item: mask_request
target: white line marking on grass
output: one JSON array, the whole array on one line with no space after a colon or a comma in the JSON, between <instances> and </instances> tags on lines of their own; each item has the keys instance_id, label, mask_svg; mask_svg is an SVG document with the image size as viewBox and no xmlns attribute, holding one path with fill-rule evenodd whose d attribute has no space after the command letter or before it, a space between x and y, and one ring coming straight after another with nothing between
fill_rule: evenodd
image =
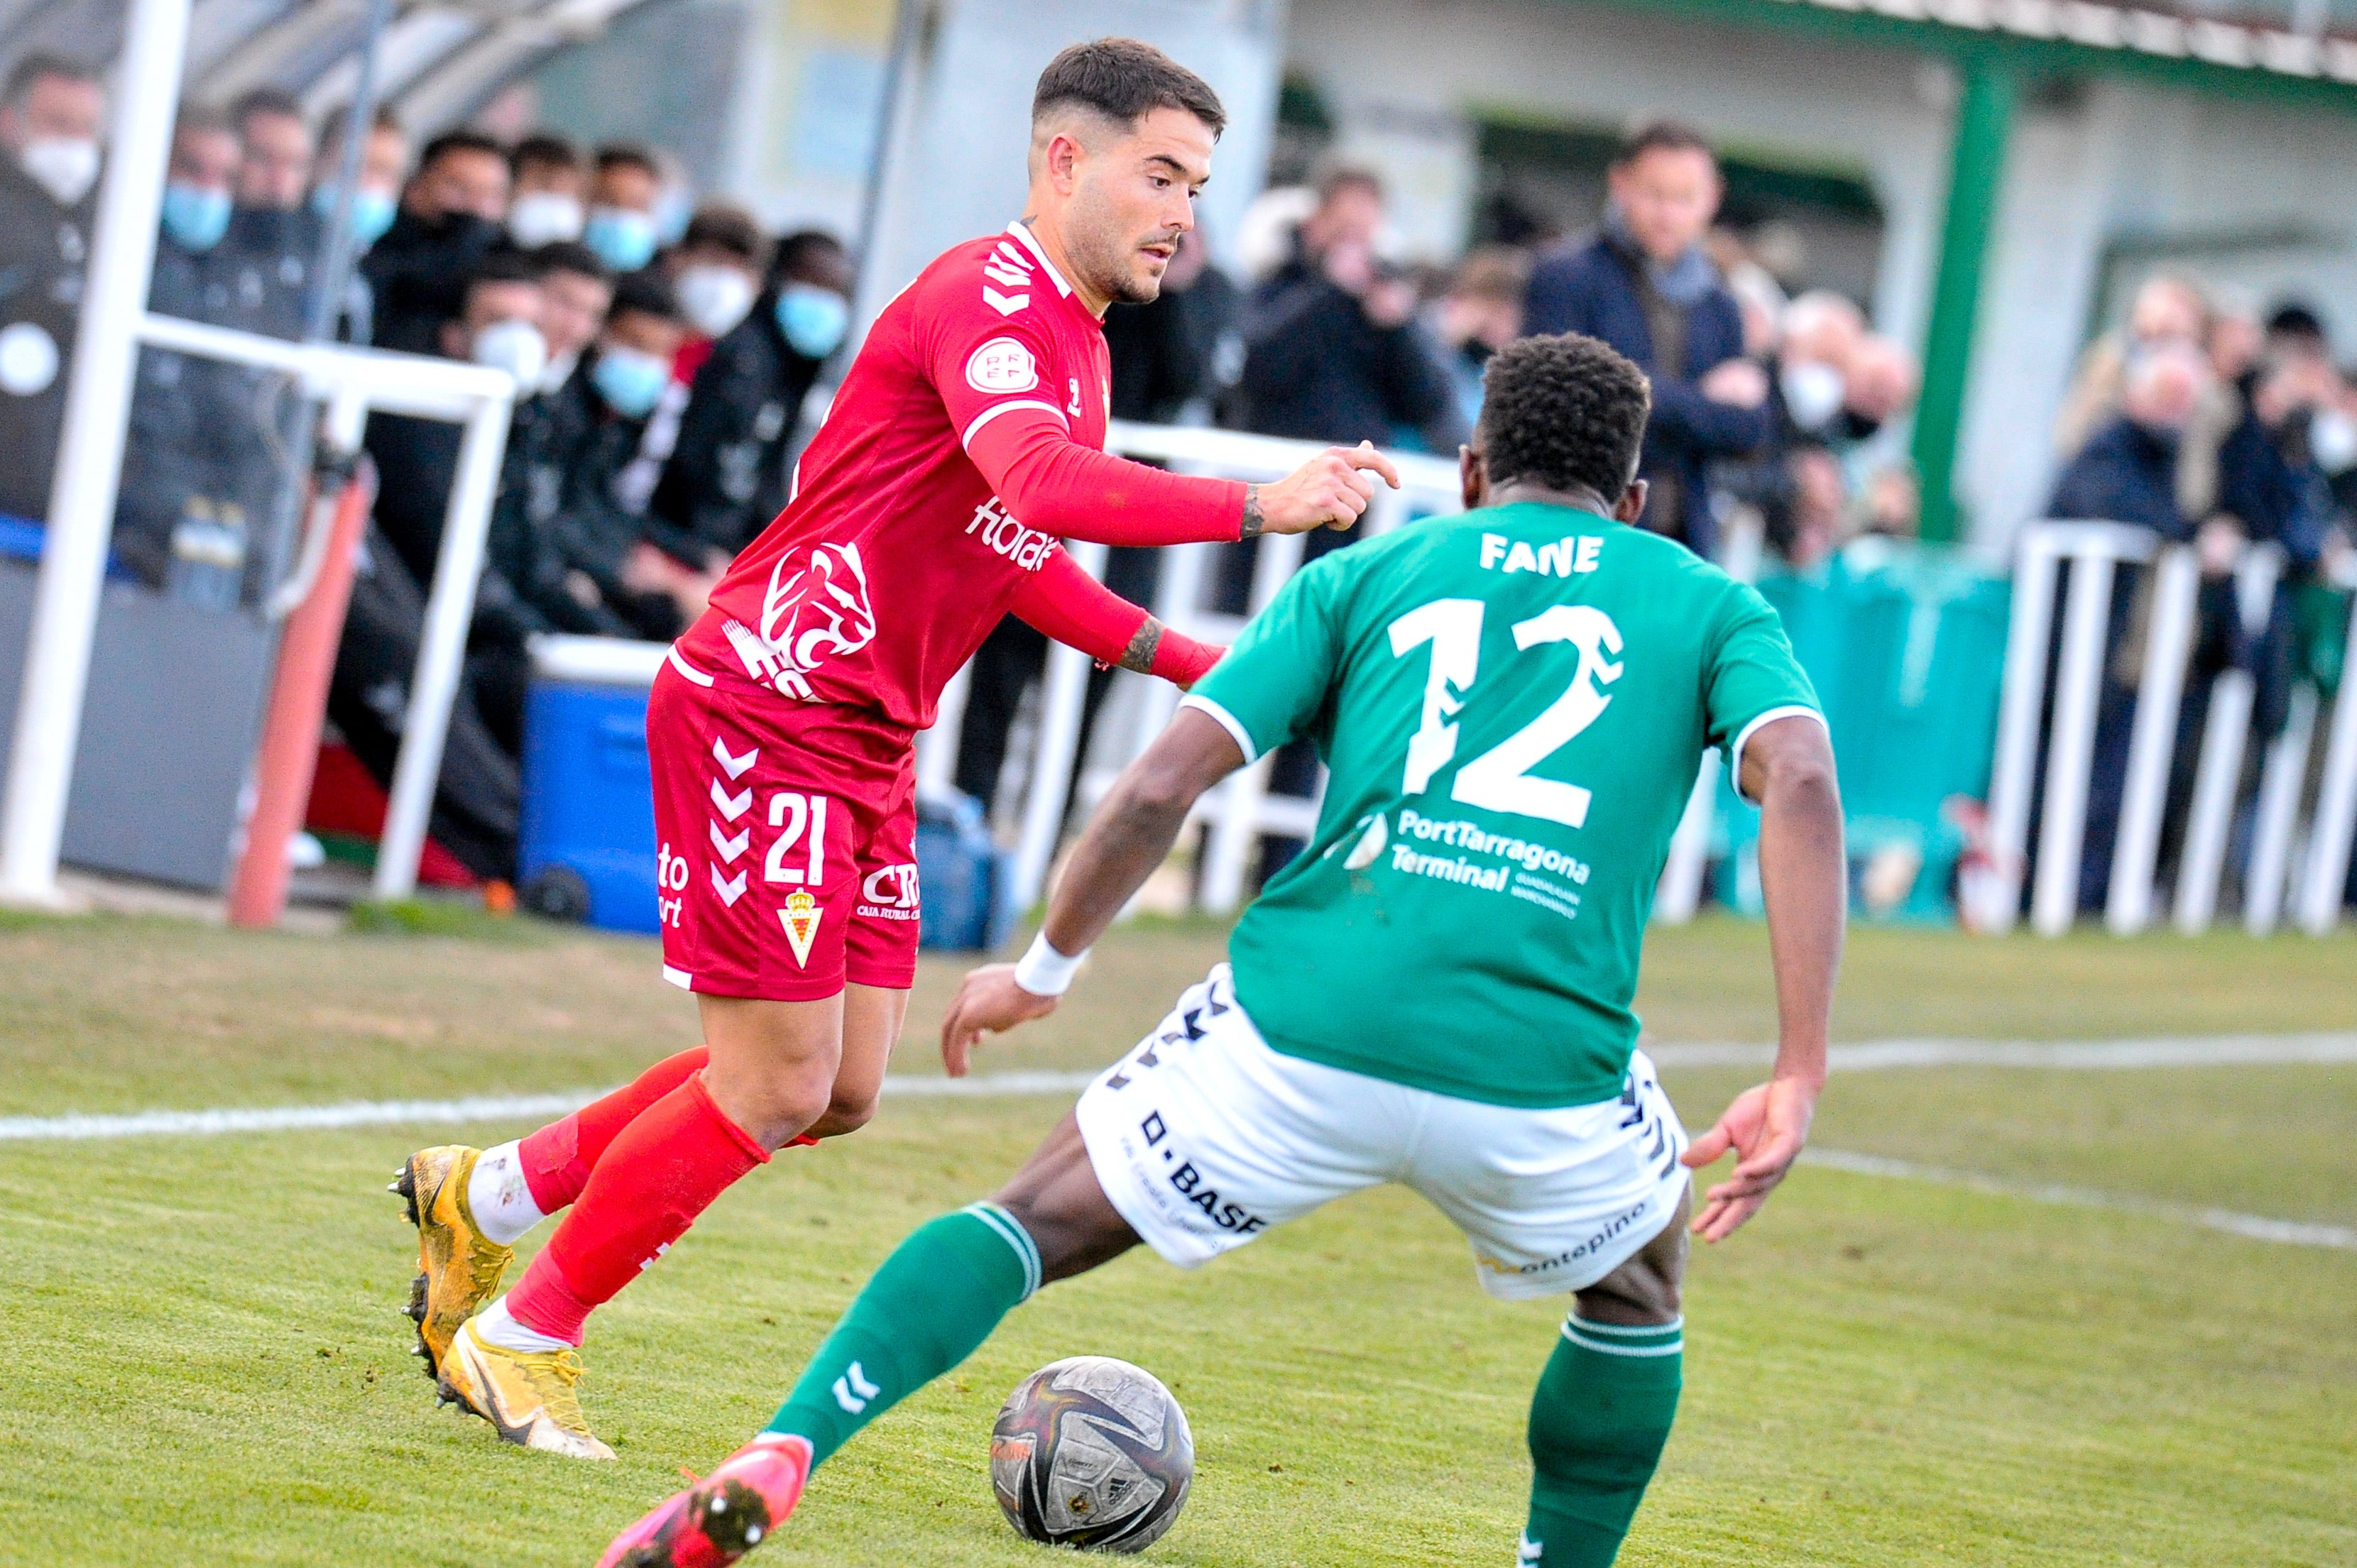
<instances>
[{"instance_id":1,"label":"white line marking on grass","mask_svg":"<svg viewBox=\"0 0 2357 1568\"><path fill-rule=\"evenodd\" d=\"M2357 1034L2317 1033L2263 1036L2206 1036L2094 1041L2015 1041L1948 1038L1893 1039L1830 1047L1827 1066L1835 1072L1909 1068L1979 1067L2079 1070L2357 1063ZM1648 1045L1644 1047L1658 1067L1677 1068L1760 1065L1773 1060L1773 1046L1739 1044Z\"/></svg>"},{"instance_id":2,"label":"white line marking on grass","mask_svg":"<svg viewBox=\"0 0 2357 1568\"><path fill-rule=\"evenodd\" d=\"M0 1141L75 1140L152 1136L198 1136L413 1124L447 1124L564 1115L608 1091L602 1088L554 1093L473 1097L439 1101L351 1101L319 1105L149 1112L125 1114L71 1114L51 1117L0 1117ZM886 1079L886 1089L895 1097L979 1098L1077 1092L1094 1079L1094 1073L1011 1072L952 1079L894 1075Z\"/></svg>"},{"instance_id":3,"label":"white line marking on grass","mask_svg":"<svg viewBox=\"0 0 2357 1568\"><path fill-rule=\"evenodd\" d=\"M1977 1173L1855 1152L1812 1147L1803 1152L1801 1162L1853 1174L1928 1182L1992 1195L2052 1204L2112 1210L2193 1224L2257 1240L2341 1250L2357 1250L2357 1229L2258 1216L2226 1209L2064 1185L2011 1181Z\"/></svg>"}]
</instances>

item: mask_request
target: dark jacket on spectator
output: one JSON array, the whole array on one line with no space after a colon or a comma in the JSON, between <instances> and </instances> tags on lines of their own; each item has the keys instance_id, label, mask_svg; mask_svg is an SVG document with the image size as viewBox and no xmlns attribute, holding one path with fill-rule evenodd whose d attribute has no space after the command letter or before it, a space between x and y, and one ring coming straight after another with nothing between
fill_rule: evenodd
<instances>
[{"instance_id":1,"label":"dark jacket on spectator","mask_svg":"<svg viewBox=\"0 0 2357 1568\"><path fill-rule=\"evenodd\" d=\"M650 499L649 510L680 533L726 555L734 555L783 510L788 485L786 454L802 406L823 362L795 351L778 325L774 291L758 300L745 320L716 343L708 359L696 372L673 447Z\"/></svg>"},{"instance_id":2,"label":"dark jacket on spectator","mask_svg":"<svg viewBox=\"0 0 2357 1568\"><path fill-rule=\"evenodd\" d=\"M1112 363L1111 406L1114 418L1157 423L1178 423L1190 403L1215 392L1216 365L1222 336L1232 329L1239 305L1238 290L1217 268L1207 266L1185 290L1164 290L1154 301L1140 305L1114 304L1104 317L1104 333Z\"/></svg>"},{"instance_id":3,"label":"dark jacket on spectator","mask_svg":"<svg viewBox=\"0 0 2357 1568\"><path fill-rule=\"evenodd\" d=\"M1632 244L1606 231L1577 246L1544 258L1534 268L1526 295L1523 330L1534 335L1577 332L1600 338L1642 368L1652 383L1652 408L1639 472L1658 486L1644 525L1679 538L1706 558L1716 549L1716 524L1709 503L1707 468L1712 460L1748 454L1769 438L1774 419L1770 408L1743 409L1706 399L1695 383L1711 370L1742 354L1742 328L1738 306L1714 272L1693 279L1695 297L1682 306L1663 296L1653 283L1650 261ZM1673 314L1683 319L1683 349L1667 362L1657 346L1652 313ZM1683 266L1709 266L1698 254Z\"/></svg>"},{"instance_id":4,"label":"dark jacket on spectator","mask_svg":"<svg viewBox=\"0 0 2357 1568\"><path fill-rule=\"evenodd\" d=\"M470 215L450 215L429 223L404 210L359 264L372 291L376 347L421 353L437 353L439 327L461 314L467 279L504 232L500 227Z\"/></svg>"},{"instance_id":5,"label":"dark jacket on spectator","mask_svg":"<svg viewBox=\"0 0 2357 1568\"><path fill-rule=\"evenodd\" d=\"M2178 509L2175 484L2177 444L2172 436L2153 433L2123 417L2116 417L2090 438L2059 478L2047 511L2055 519L2114 521L2149 528L2169 541L2189 538L2191 526Z\"/></svg>"},{"instance_id":6,"label":"dark jacket on spectator","mask_svg":"<svg viewBox=\"0 0 2357 1568\"><path fill-rule=\"evenodd\" d=\"M1423 339L1413 321L1393 328L1380 327L1367 317L1359 300L1304 263L1295 262L1263 286L1249 314L1245 329L1246 356L1240 388L1243 427L1264 434L1345 445L1369 440L1380 446L1393 445L1399 427L1419 429L1451 417L1453 392L1437 354Z\"/></svg>"},{"instance_id":7,"label":"dark jacket on spectator","mask_svg":"<svg viewBox=\"0 0 2357 1568\"><path fill-rule=\"evenodd\" d=\"M97 185L71 208L61 207L11 158L0 159L0 332L39 334L55 352L56 371L48 381L21 392L0 388L0 513L40 521L46 514L79 316Z\"/></svg>"},{"instance_id":8,"label":"dark jacket on spectator","mask_svg":"<svg viewBox=\"0 0 2357 1568\"><path fill-rule=\"evenodd\" d=\"M630 621L605 606L593 582L576 572L559 547L554 528L567 501L569 467L582 446L596 413L585 377L577 371L565 384L519 403L511 430L487 545L486 569L476 604L475 638L520 650L526 636L540 632L630 637L638 634Z\"/></svg>"}]
</instances>

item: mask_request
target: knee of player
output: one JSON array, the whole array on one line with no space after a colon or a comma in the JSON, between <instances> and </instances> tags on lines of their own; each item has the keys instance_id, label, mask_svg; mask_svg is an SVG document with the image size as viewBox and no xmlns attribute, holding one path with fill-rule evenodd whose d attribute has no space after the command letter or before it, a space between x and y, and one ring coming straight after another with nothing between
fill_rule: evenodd
<instances>
[{"instance_id":1,"label":"knee of player","mask_svg":"<svg viewBox=\"0 0 2357 1568\"><path fill-rule=\"evenodd\" d=\"M878 1105L878 1092L872 1089L863 1093L851 1093L838 1088L834 1092L814 1133L822 1136L836 1136L857 1131L873 1119Z\"/></svg>"}]
</instances>

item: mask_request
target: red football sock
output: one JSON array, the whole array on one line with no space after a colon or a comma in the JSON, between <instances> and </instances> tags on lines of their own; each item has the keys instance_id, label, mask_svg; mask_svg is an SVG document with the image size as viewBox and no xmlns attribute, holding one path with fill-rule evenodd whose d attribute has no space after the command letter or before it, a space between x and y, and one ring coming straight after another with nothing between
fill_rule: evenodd
<instances>
[{"instance_id":1,"label":"red football sock","mask_svg":"<svg viewBox=\"0 0 2357 1568\"><path fill-rule=\"evenodd\" d=\"M704 1067L709 1051L700 1047L676 1054L652 1066L632 1082L522 1139L518 1156L534 1203L543 1214L556 1214L579 1198L599 1158L626 1126Z\"/></svg>"},{"instance_id":2,"label":"red football sock","mask_svg":"<svg viewBox=\"0 0 2357 1568\"><path fill-rule=\"evenodd\" d=\"M526 1327L577 1345L587 1314L618 1293L683 1234L721 1192L770 1157L753 1138L716 1107L699 1075L689 1077L614 1137L576 1202L507 1298L509 1313Z\"/></svg>"}]
</instances>

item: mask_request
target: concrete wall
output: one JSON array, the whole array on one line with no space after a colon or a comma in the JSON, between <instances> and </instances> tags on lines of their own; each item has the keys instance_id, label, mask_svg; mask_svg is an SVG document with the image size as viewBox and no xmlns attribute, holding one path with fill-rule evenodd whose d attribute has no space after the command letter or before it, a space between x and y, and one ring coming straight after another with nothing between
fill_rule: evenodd
<instances>
[{"instance_id":1,"label":"concrete wall","mask_svg":"<svg viewBox=\"0 0 2357 1568\"><path fill-rule=\"evenodd\" d=\"M863 284L863 314L872 312L943 249L1018 218L1026 191L1030 96L1039 72L1059 49L1074 41L1109 35L1129 35L1157 45L1204 77L1219 93L1230 117L1198 210L1218 255L1232 243L1244 208L1261 188L1274 128L1284 7L1279 0L942 0L890 141L890 163L876 252Z\"/></svg>"}]
</instances>

